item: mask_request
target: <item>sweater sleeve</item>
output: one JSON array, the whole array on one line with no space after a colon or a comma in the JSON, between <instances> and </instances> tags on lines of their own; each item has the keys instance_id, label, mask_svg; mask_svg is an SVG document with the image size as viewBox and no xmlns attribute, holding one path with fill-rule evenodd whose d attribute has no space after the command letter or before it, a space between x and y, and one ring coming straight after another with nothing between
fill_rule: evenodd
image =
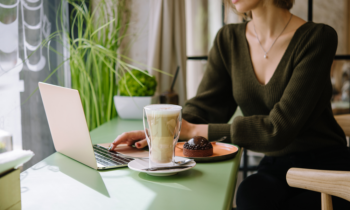
<instances>
[{"instance_id":1,"label":"sweater sleeve","mask_svg":"<svg viewBox=\"0 0 350 210\"><path fill-rule=\"evenodd\" d=\"M188 101L187 102L183 110L183 118L189 122L197 124L220 123L227 123L235 112L237 105L233 97L232 88L232 83L230 74L227 70L227 62L229 57L229 53L226 53L224 47L225 37L229 36L229 30L224 27L218 33L214 41L213 46L209 53L207 67L198 89L196 96ZM215 140L217 136L223 137L219 130L214 131L214 135L209 135L209 139ZM230 136L229 125L222 125L227 128L223 130L225 135Z\"/></svg>"},{"instance_id":2,"label":"sweater sleeve","mask_svg":"<svg viewBox=\"0 0 350 210\"><path fill-rule=\"evenodd\" d=\"M324 110L330 102L329 88L327 85L330 79L330 71L337 46L337 35L333 28L326 25L322 25L314 30L310 30L306 36L300 41L297 47L293 63L294 68L289 82L279 102L275 104L269 115L265 115L242 117L235 118L230 128L232 144L233 143L255 151L266 152L278 151L286 147L299 135L306 130L310 123L310 119L317 119L316 114L322 113L314 110Z\"/></svg>"}]
</instances>

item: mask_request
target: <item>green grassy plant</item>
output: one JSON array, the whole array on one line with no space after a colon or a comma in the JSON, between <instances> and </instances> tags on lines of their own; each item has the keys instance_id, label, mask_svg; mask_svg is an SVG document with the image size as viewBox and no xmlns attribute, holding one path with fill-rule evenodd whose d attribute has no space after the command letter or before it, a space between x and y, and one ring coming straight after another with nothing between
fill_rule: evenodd
<instances>
[{"instance_id":1,"label":"green grassy plant","mask_svg":"<svg viewBox=\"0 0 350 210\"><path fill-rule=\"evenodd\" d=\"M121 76L115 71L117 64L122 71L130 71L130 66L122 60L118 52L121 42L126 34L129 18L125 6L126 0L101 0L94 6L90 0L88 8L85 1L81 0L79 1L67 1L73 8L70 19L71 23L71 33L68 38L70 56L69 60L71 73L72 88L78 90L80 94L88 126L90 130L110 120L117 115L114 105L113 96L117 94L116 76Z\"/></svg>"}]
</instances>

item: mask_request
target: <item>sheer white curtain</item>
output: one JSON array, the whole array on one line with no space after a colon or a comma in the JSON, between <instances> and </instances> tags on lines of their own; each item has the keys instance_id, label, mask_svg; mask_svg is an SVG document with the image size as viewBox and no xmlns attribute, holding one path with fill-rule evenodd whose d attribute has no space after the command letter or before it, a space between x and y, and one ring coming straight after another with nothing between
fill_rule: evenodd
<instances>
[{"instance_id":1,"label":"sheer white curtain","mask_svg":"<svg viewBox=\"0 0 350 210\"><path fill-rule=\"evenodd\" d=\"M186 32L185 9L185 0L150 0L149 35L149 40L148 47L149 45L148 58L148 66L158 69L171 74L175 74L177 66L180 66L180 71L177 78L174 89L179 95L179 104L183 106L187 98L186 93L186 62L187 58L186 53ZM149 69L150 72L157 77L158 83L157 90L158 94L170 89L170 87L173 77L153 71Z\"/></svg>"}]
</instances>

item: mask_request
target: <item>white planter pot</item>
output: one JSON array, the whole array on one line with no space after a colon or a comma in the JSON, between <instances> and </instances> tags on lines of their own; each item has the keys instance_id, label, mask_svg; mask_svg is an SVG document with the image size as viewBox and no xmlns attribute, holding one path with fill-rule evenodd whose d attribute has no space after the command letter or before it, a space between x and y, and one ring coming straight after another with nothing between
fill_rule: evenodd
<instances>
[{"instance_id":1,"label":"white planter pot","mask_svg":"<svg viewBox=\"0 0 350 210\"><path fill-rule=\"evenodd\" d=\"M143 117L143 107L151 104L151 102L152 96L137 97L121 96L114 96L114 101L118 115L122 118L125 119L142 119Z\"/></svg>"}]
</instances>

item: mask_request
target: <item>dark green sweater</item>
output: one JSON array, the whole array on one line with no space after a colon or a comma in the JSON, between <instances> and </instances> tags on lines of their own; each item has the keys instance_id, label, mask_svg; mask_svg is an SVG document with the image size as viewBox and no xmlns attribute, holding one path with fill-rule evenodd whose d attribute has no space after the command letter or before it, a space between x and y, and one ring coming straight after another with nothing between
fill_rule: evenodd
<instances>
[{"instance_id":1,"label":"dark green sweater","mask_svg":"<svg viewBox=\"0 0 350 210\"><path fill-rule=\"evenodd\" d=\"M301 26L295 33L272 77L266 85L260 84L255 75L250 58L249 49L245 34L246 23L226 25L218 33L210 52L206 71L198 89L197 95L186 103L183 112L183 118L193 123L202 124L209 124L208 139L213 140L223 136L230 136L229 140L233 143L251 150L264 153L270 156L280 156L296 152L302 152L335 146L347 146L344 133L333 117L330 100L332 93L332 87L330 79L330 71L337 46L337 35L334 29L327 25L308 22ZM238 106L242 109L244 117L236 117L231 124L227 124Z\"/></svg>"}]
</instances>

